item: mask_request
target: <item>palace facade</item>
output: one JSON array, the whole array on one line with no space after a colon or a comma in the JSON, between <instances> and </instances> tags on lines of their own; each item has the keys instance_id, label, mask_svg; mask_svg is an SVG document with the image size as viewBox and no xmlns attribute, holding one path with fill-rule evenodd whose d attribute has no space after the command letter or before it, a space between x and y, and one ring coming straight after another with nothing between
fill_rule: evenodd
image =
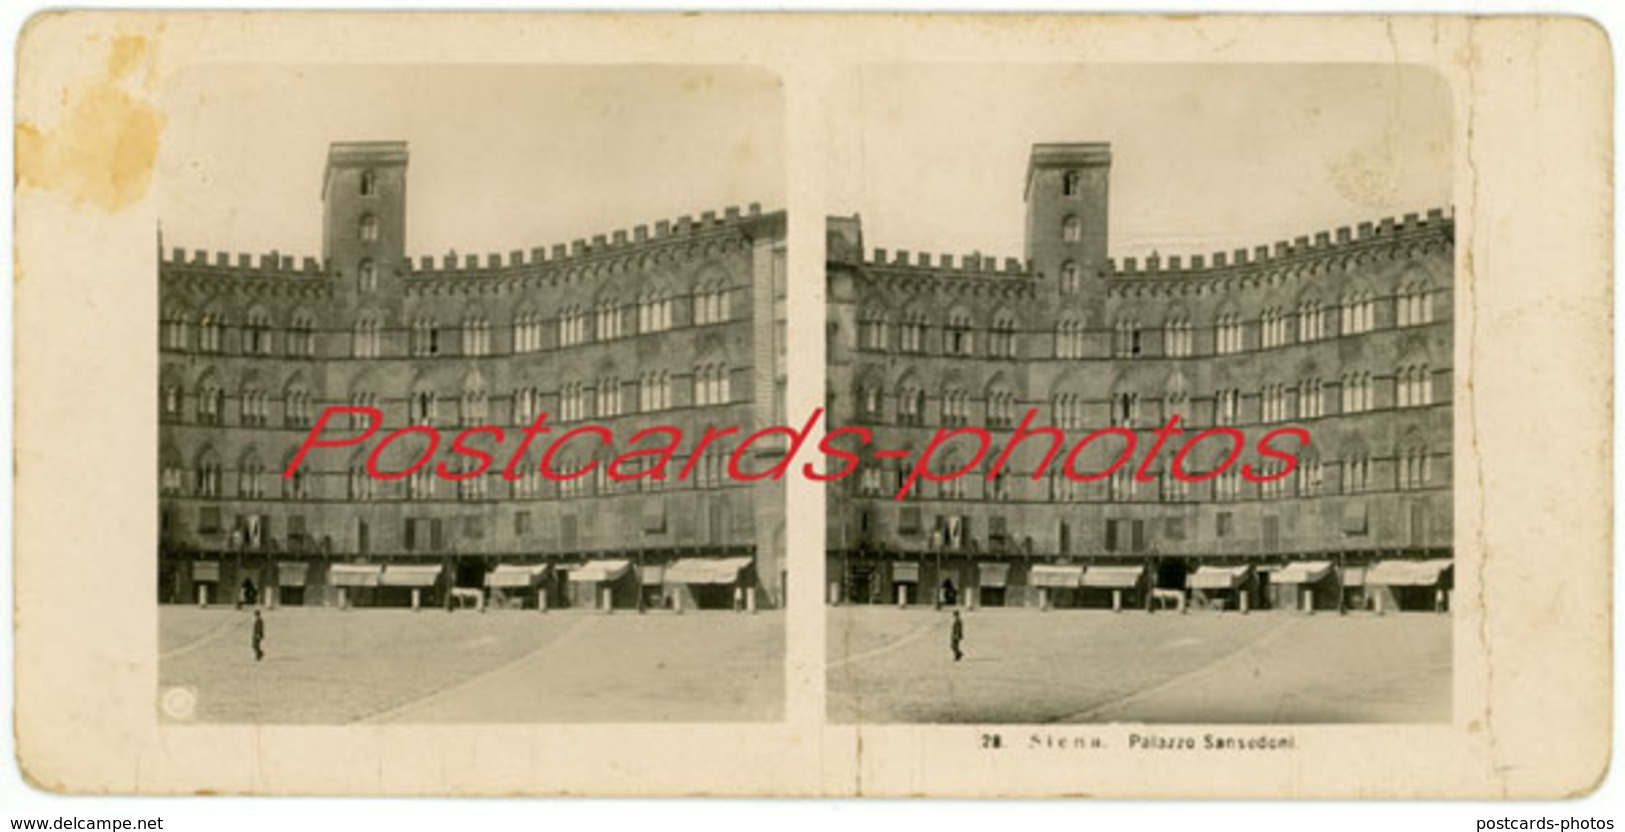
<instances>
[{"instance_id":1,"label":"palace facade","mask_svg":"<svg viewBox=\"0 0 1625 832\"><path fill-rule=\"evenodd\" d=\"M1237 608L1447 608L1452 577L1452 393L1454 221L1444 210L1361 223L1266 245L1205 255L1112 259L1107 222L1111 147L1092 143L1036 145L1026 173L1026 248L1023 259L867 249L858 216L827 221L828 405L831 425L863 425L874 433L859 473L829 486L827 596L832 603L940 603L1133 608L1163 602ZM1076 482L1054 466L1034 481L1049 443L1041 437L1019 443L1005 474L984 476L1003 450L995 446L972 475L941 483L919 481L905 501L892 499L920 451L941 428L981 424L1006 443L1029 407L1039 410L1035 423L1065 430L1068 447L1095 428L1124 425L1139 436L1133 464L1098 482ZM1234 467L1197 483L1169 476L1169 461L1182 440L1214 425L1240 429L1250 452L1271 429L1298 425L1311 433L1295 472L1271 482L1251 483ZM1151 463L1152 483L1131 476L1156 430L1175 413L1186 431ZM1197 474L1217 472L1231 448L1220 438L1199 445L1187 462ZM1109 467L1123 446L1102 440L1078 458L1077 471L1099 472ZM948 444L930 463L934 473L957 470L975 449ZM874 449L906 449L902 459L876 458Z\"/></svg>"},{"instance_id":2,"label":"palace facade","mask_svg":"<svg viewBox=\"0 0 1625 832\"><path fill-rule=\"evenodd\" d=\"M458 596L500 604L617 607L776 605L783 602L784 502L779 484L732 482L722 466L741 436L784 420L785 215L750 206L632 227L572 243L497 253L409 257L406 223L408 148L401 141L332 144L322 181L323 252L316 257L160 249L159 512L158 596L161 602L232 602L248 579L265 602L288 604L449 604ZM620 443L644 427L669 424L696 438L709 426L739 426L742 432L712 446L687 480L616 482L605 476L605 463L627 450L578 440L553 465L563 472L600 462L590 476L558 483L536 473L545 441L536 440L516 481L500 476L521 432L545 411L554 434L588 422L610 428ZM463 426L498 425L508 433L487 473L457 483L433 475L431 464L410 477L386 481L367 476L367 454L388 432L406 425L436 425L447 437L435 459L452 461L450 437ZM282 474L325 407L376 406L385 417L373 440L353 448L313 451L291 479ZM386 472L407 468L425 446L400 440L380 460ZM356 435L367 426L364 419L328 423L326 437ZM774 458L783 446L761 441L751 452Z\"/></svg>"}]
</instances>

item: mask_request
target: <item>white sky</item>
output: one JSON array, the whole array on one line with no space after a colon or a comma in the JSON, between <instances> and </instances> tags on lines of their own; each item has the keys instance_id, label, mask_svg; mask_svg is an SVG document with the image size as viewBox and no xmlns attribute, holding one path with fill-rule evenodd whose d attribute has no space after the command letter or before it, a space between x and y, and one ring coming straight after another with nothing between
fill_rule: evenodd
<instances>
[{"instance_id":1,"label":"white sky","mask_svg":"<svg viewBox=\"0 0 1625 832\"><path fill-rule=\"evenodd\" d=\"M1115 257L1228 250L1451 204L1451 103L1446 85L1428 70L1392 65L1209 65L1028 66L1006 65L871 66L845 74L835 100L851 104L853 116L831 123L833 153L827 161L830 213L863 216L866 246L957 254L976 250L1001 257L1022 255L1024 228L1023 178L1032 143L1105 140L1112 143L1110 250Z\"/></svg>"},{"instance_id":2,"label":"white sky","mask_svg":"<svg viewBox=\"0 0 1625 832\"><path fill-rule=\"evenodd\" d=\"M407 230L409 255L500 252L570 241L639 224L759 201L766 210L784 209L783 104L778 78L757 69L698 67L407 67L213 67L179 78L170 95L158 181L165 247L319 256L321 240L321 182L328 144L338 140L407 140L410 144Z\"/></svg>"}]
</instances>

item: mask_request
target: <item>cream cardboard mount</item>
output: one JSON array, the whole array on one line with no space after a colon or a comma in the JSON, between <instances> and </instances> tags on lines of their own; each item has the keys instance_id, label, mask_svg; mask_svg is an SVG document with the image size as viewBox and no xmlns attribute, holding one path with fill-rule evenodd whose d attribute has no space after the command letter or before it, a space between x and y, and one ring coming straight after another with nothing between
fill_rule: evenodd
<instances>
[{"instance_id":1,"label":"cream cardboard mount","mask_svg":"<svg viewBox=\"0 0 1625 832\"><path fill-rule=\"evenodd\" d=\"M17 50L15 727L21 771L40 788L72 793L1547 798L1586 795L1605 775L1611 754L1612 63L1604 33L1566 18L298 14L69 12L35 16ZM1027 401L1150 430L1180 371L1201 420L1369 433L1367 452L1328 453L1311 491L1189 495L1189 526L1159 499L1118 501L1115 480L1035 499L934 482L913 506L875 498L887 477L685 488L371 482L337 456L308 484L279 474L320 407L379 406L387 427L514 422L531 405L583 421L732 416L758 428L815 411L902 442ZM1337 535L1409 533L1444 546L1307 547L1304 518L1335 515ZM1324 321L1292 291L1307 280L1359 282L1372 292L1328 294ZM1428 449L1412 455L1403 424L1426 412ZM1082 390L1075 405L1049 395L1069 366ZM1364 493L1370 511L1310 510ZM1418 302L1401 274L1438 276ZM1231 549L1186 550L1236 527ZM1305 388L1297 349L1325 385Z\"/></svg>"}]
</instances>

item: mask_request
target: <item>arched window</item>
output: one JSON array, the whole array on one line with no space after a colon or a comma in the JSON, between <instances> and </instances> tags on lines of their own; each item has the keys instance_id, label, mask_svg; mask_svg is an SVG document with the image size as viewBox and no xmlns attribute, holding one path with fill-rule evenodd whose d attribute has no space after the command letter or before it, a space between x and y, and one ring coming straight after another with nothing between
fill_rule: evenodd
<instances>
[{"instance_id":1,"label":"arched window","mask_svg":"<svg viewBox=\"0 0 1625 832\"><path fill-rule=\"evenodd\" d=\"M923 424L925 405L925 393L912 378L900 385L898 392L897 411L897 420L899 424L916 425Z\"/></svg>"},{"instance_id":2,"label":"arched window","mask_svg":"<svg viewBox=\"0 0 1625 832\"><path fill-rule=\"evenodd\" d=\"M1063 180L1063 196L1077 196L1081 191L1081 174L1076 171L1069 171L1065 173Z\"/></svg>"},{"instance_id":3,"label":"arched window","mask_svg":"<svg viewBox=\"0 0 1625 832\"><path fill-rule=\"evenodd\" d=\"M1414 490L1427 487L1431 478L1431 459L1426 445L1413 440L1404 444L1397 453L1397 488L1401 490Z\"/></svg>"},{"instance_id":4,"label":"arched window","mask_svg":"<svg viewBox=\"0 0 1625 832\"><path fill-rule=\"evenodd\" d=\"M908 314L900 328L900 351L910 353L921 353L925 351L925 347L927 323L923 312L916 311Z\"/></svg>"},{"instance_id":5,"label":"arched window","mask_svg":"<svg viewBox=\"0 0 1625 832\"><path fill-rule=\"evenodd\" d=\"M358 289L362 292L371 292L377 290L377 276L376 267L372 260L367 259L360 262L358 269Z\"/></svg>"},{"instance_id":6,"label":"arched window","mask_svg":"<svg viewBox=\"0 0 1625 832\"><path fill-rule=\"evenodd\" d=\"M246 386L241 390L240 415L240 421L243 426L264 426L267 422L268 401L264 391L255 386Z\"/></svg>"},{"instance_id":7,"label":"arched window","mask_svg":"<svg viewBox=\"0 0 1625 832\"><path fill-rule=\"evenodd\" d=\"M1081 288L1081 271L1079 265L1074 261L1068 260L1063 263L1060 269L1060 293L1065 294L1077 294Z\"/></svg>"},{"instance_id":8,"label":"arched window","mask_svg":"<svg viewBox=\"0 0 1625 832\"><path fill-rule=\"evenodd\" d=\"M1431 375L1428 365L1425 364L1406 366L1399 369L1396 374L1396 407L1416 407L1432 405L1432 390Z\"/></svg>"},{"instance_id":9,"label":"arched window","mask_svg":"<svg viewBox=\"0 0 1625 832\"><path fill-rule=\"evenodd\" d=\"M212 373L205 376L198 386L197 421L201 424L221 424L224 407L224 392Z\"/></svg>"},{"instance_id":10,"label":"arched window","mask_svg":"<svg viewBox=\"0 0 1625 832\"><path fill-rule=\"evenodd\" d=\"M611 297L605 297L598 302L596 310L596 337L598 341L610 341L622 337L621 310L617 300Z\"/></svg>"},{"instance_id":11,"label":"arched window","mask_svg":"<svg viewBox=\"0 0 1625 832\"><path fill-rule=\"evenodd\" d=\"M303 310L299 310L294 314L287 337L288 341L287 350L289 355L295 357L314 357L316 336L314 318L310 312Z\"/></svg>"},{"instance_id":12,"label":"arched window","mask_svg":"<svg viewBox=\"0 0 1625 832\"><path fill-rule=\"evenodd\" d=\"M1132 318L1122 318L1115 324L1114 355L1124 358L1132 358L1140 356L1142 351L1142 335L1139 321Z\"/></svg>"},{"instance_id":13,"label":"arched window","mask_svg":"<svg viewBox=\"0 0 1625 832\"><path fill-rule=\"evenodd\" d=\"M695 371L694 389L694 402L700 406L726 404L732 401L729 371L725 364L710 364L697 367Z\"/></svg>"},{"instance_id":14,"label":"arched window","mask_svg":"<svg viewBox=\"0 0 1625 832\"><path fill-rule=\"evenodd\" d=\"M411 420L413 424L426 425L434 425L437 415L437 395L435 391L426 389L420 389L412 393L411 400Z\"/></svg>"},{"instance_id":15,"label":"arched window","mask_svg":"<svg viewBox=\"0 0 1625 832\"><path fill-rule=\"evenodd\" d=\"M963 389L954 388L944 392L941 417L943 425L958 426L966 424L969 418L969 396Z\"/></svg>"},{"instance_id":16,"label":"arched window","mask_svg":"<svg viewBox=\"0 0 1625 832\"><path fill-rule=\"evenodd\" d=\"M161 386L161 416L164 421L181 421L183 413L184 392L180 383L173 379L166 379Z\"/></svg>"},{"instance_id":17,"label":"arched window","mask_svg":"<svg viewBox=\"0 0 1625 832\"><path fill-rule=\"evenodd\" d=\"M1062 359L1076 359L1084 357L1086 335L1083 323L1073 320L1063 320L1057 325L1056 344L1056 357Z\"/></svg>"},{"instance_id":18,"label":"arched window","mask_svg":"<svg viewBox=\"0 0 1625 832\"><path fill-rule=\"evenodd\" d=\"M639 411L644 412L652 412L664 410L670 408L670 384L668 374L664 371L650 371L643 374L639 380Z\"/></svg>"},{"instance_id":19,"label":"arched window","mask_svg":"<svg viewBox=\"0 0 1625 832\"><path fill-rule=\"evenodd\" d=\"M1164 353L1170 357L1189 357L1192 353L1192 331L1190 319L1187 315L1181 312L1172 316L1165 321L1164 328Z\"/></svg>"},{"instance_id":20,"label":"arched window","mask_svg":"<svg viewBox=\"0 0 1625 832\"><path fill-rule=\"evenodd\" d=\"M1055 425L1068 430L1084 427L1084 412L1082 397L1072 392L1054 394L1051 401L1051 418Z\"/></svg>"},{"instance_id":21,"label":"arched window","mask_svg":"<svg viewBox=\"0 0 1625 832\"><path fill-rule=\"evenodd\" d=\"M362 217L359 224L359 236L362 241L371 242L378 240L378 222L375 216L369 214Z\"/></svg>"},{"instance_id":22,"label":"arched window","mask_svg":"<svg viewBox=\"0 0 1625 832\"><path fill-rule=\"evenodd\" d=\"M476 382L465 387L460 404L460 421L465 426L473 426L485 424L488 419L488 398L483 388Z\"/></svg>"},{"instance_id":23,"label":"arched window","mask_svg":"<svg viewBox=\"0 0 1625 832\"><path fill-rule=\"evenodd\" d=\"M513 424L527 426L532 424L541 411L541 400L540 391L533 387L518 388L513 392L512 401L512 416Z\"/></svg>"},{"instance_id":24,"label":"arched window","mask_svg":"<svg viewBox=\"0 0 1625 832\"><path fill-rule=\"evenodd\" d=\"M1278 306L1272 306L1265 309L1262 314L1261 327L1261 339L1263 348L1270 348L1283 346L1288 343L1289 333L1289 319L1285 310Z\"/></svg>"},{"instance_id":25,"label":"arched window","mask_svg":"<svg viewBox=\"0 0 1625 832\"><path fill-rule=\"evenodd\" d=\"M868 351L884 352L889 348L889 321L887 313L882 309L868 307L863 310L859 325L859 348Z\"/></svg>"},{"instance_id":26,"label":"arched window","mask_svg":"<svg viewBox=\"0 0 1625 832\"><path fill-rule=\"evenodd\" d=\"M161 493L168 494L179 494L184 492L186 479L184 464L179 452L171 447L165 447L161 453Z\"/></svg>"},{"instance_id":27,"label":"arched window","mask_svg":"<svg viewBox=\"0 0 1625 832\"><path fill-rule=\"evenodd\" d=\"M989 352L991 357L1008 359L1017 357L1016 324L1014 316L1007 311L1001 311L995 316L989 336Z\"/></svg>"},{"instance_id":28,"label":"arched window","mask_svg":"<svg viewBox=\"0 0 1625 832\"><path fill-rule=\"evenodd\" d=\"M1324 412L1323 408L1324 400L1322 383L1318 376L1301 380L1298 387L1298 419L1309 419L1320 418Z\"/></svg>"},{"instance_id":29,"label":"arched window","mask_svg":"<svg viewBox=\"0 0 1625 832\"><path fill-rule=\"evenodd\" d=\"M1373 408L1371 373L1352 371L1341 376L1342 413L1356 413L1368 411Z\"/></svg>"},{"instance_id":30,"label":"arched window","mask_svg":"<svg viewBox=\"0 0 1625 832\"><path fill-rule=\"evenodd\" d=\"M366 170L361 173L359 183L359 191L361 196L376 196L376 175L374 171L370 170Z\"/></svg>"},{"instance_id":31,"label":"arched window","mask_svg":"<svg viewBox=\"0 0 1625 832\"><path fill-rule=\"evenodd\" d=\"M490 354L490 327L489 322L483 314L475 313L469 313L464 319L462 325L462 354L469 356L483 356Z\"/></svg>"},{"instance_id":32,"label":"arched window","mask_svg":"<svg viewBox=\"0 0 1625 832\"><path fill-rule=\"evenodd\" d=\"M1062 236L1064 241L1070 243L1075 243L1081 241L1082 231L1082 222L1078 217L1070 215L1063 220L1062 227Z\"/></svg>"},{"instance_id":33,"label":"arched window","mask_svg":"<svg viewBox=\"0 0 1625 832\"><path fill-rule=\"evenodd\" d=\"M377 318L369 314L364 316L356 322L354 327L353 344L353 356L357 358L378 358L381 354L382 329L381 324Z\"/></svg>"},{"instance_id":34,"label":"arched window","mask_svg":"<svg viewBox=\"0 0 1625 832\"><path fill-rule=\"evenodd\" d=\"M289 477L278 477L282 484L282 499L299 500L310 498L310 477L306 466L302 465L295 469L293 476ZM297 447L291 449L284 456L282 470L286 470L292 462L298 451Z\"/></svg>"},{"instance_id":35,"label":"arched window","mask_svg":"<svg viewBox=\"0 0 1625 832\"><path fill-rule=\"evenodd\" d=\"M184 310L172 309L165 313L164 317L161 340L161 346L167 350L181 351L188 349L188 315Z\"/></svg>"},{"instance_id":36,"label":"arched window","mask_svg":"<svg viewBox=\"0 0 1625 832\"><path fill-rule=\"evenodd\" d=\"M432 317L419 317L412 323L412 354L416 356L431 356L439 353L439 332L437 323Z\"/></svg>"},{"instance_id":37,"label":"arched window","mask_svg":"<svg viewBox=\"0 0 1625 832\"><path fill-rule=\"evenodd\" d=\"M945 347L948 354L952 355L969 356L974 353L974 343L971 319L968 313L964 311L955 311L950 316L945 332Z\"/></svg>"},{"instance_id":38,"label":"arched window","mask_svg":"<svg viewBox=\"0 0 1625 832\"><path fill-rule=\"evenodd\" d=\"M223 335L225 324L224 318L219 312L209 311L202 315L199 326L199 351L209 353L218 353L222 351Z\"/></svg>"},{"instance_id":39,"label":"arched window","mask_svg":"<svg viewBox=\"0 0 1625 832\"><path fill-rule=\"evenodd\" d=\"M621 382L618 377L612 375L599 380L596 392L597 404L595 413L597 417L602 418L616 417L622 414L622 393Z\"/></svg>"},{"instance_id":40,"label":"arched window","mask_svg":"<svg viewBox=\"0 0 1625 832\"><path fill-rule=\"evenodd\" d=\"M702 284L698 287L694 296L694 312L693 316L695 325L707 325L725 322L731 318L728 288L725 281L717 280Z\"/></svg>"},{"instance_id":41,"label":"arched window","mask_svg":"<svg viewBox=\"0 0 1625 832\"><path fill-rule=\"evenodd\" d=\"M1214 401L1214 415L1213 424L1218 425L1233 425L1239 421L1240 391L1234 388L1215 390Z\"/></svg>"},{"instance_id":42,"label":"arched window","mask_svg":"<svg viewBox=\"0 0 1625 832\"><path fill-rule=\"evenodd\" d=\"M237 496L242 498L259 499L264 497L264 467L256 452L251 449L243 455L239 463Z\"/></svg>"},{"instance_id":43,"label":"arched window","mask_svg":"<svg viewBox=\"0 0 1625 832\"><path fill-rule=\"evenodd\" d=\"M1239 352L1244 348L1243 331L1243 325L1239 314L1231 311L1218 316L1216 321L1215 340L1215 352L1219 354L1230 354Z\"/></svg>"},{"instance_id":44,"label":"arched window","mask_svg":"<svg viewBox=\"0 0 1625 832\"><path fill-rule=\"evenodd\" d=\"M206 449L198 455L195 469L196 483L195 493L199 496L206 497L220 497L221 481L221 464L218 456L211 447Z\"/></svg>"},{"instance_id":45,"label":"arched window","mask_svg":"<svg viewBox=\"0 0 1625 832\"><path fill-rule=\"evenodd\" d=\"M1312 342L1327 337L1327 324L1328 314L1326 310L1318 299L1305 299L1298 305L1298 341L1303 342Z\"/></svg>"}]
</instances>

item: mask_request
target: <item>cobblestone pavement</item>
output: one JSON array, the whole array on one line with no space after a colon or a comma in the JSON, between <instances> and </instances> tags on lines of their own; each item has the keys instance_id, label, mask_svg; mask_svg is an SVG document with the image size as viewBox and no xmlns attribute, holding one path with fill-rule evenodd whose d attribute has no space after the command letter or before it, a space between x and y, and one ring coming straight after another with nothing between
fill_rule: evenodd
<instances>
[{"instance_id":1,"label":"cobblestone pavement","mask_svg":"<svg viewBox=\"0 0 1625 832\"><path fill-rule=\"evenodd\" d=\"M251 614L226 608L165 607L160 610L160 688L184 688L192 695L165 698L166 707L181 702L190 713L168 713L169 717L205 722L330 724L363 721L498 723L627 721L686 722L774 720L783 714L783 614L776 611L744 616L728 612L673 614L508 611L474 612L294 608L266 611L266 658L256 664L250 645Z\"/></svg>"},{"instance_id":2,"label":"cobblestone pavement","mask_svg":"<svg viewBox=\"0 0 1625 832\"><path fill-rule=\"evenodd\" d=\"M1275 611L1260 613L1167 613L985 609L964 614L966 659L955 664L949 646L950 615L930 608L838 607L828 610L828 715L835 722L1013 723L1100 722L1332 723L1449 721L1451 714L1451 618L1428 613L1342 616Z\"/></svg>"}]
</instances>

